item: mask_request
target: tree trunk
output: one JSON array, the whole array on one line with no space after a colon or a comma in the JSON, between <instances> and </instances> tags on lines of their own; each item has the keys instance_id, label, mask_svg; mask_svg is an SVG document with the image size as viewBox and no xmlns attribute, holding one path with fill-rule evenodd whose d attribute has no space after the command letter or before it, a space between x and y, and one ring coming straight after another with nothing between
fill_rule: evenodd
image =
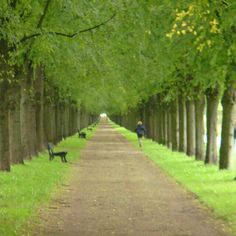
<instances>
[{"instance_id":1,"label":"tree trunk","mask_svg":"<svg viewBox=\"0 0 236 236\"><path fill-rule=\"evenodd\" d=\"M30 113L30 99L29 94L30 88L31 88L29 79L27 74L28 72L27 71L29 70L27 64L25 67L26 73L24 73L22 74L21 93L21 105L20 109L21 115L20 113L21 129L21 136L22 150L22 154L24 159L31 159L31 151L30 149L31 145L30 146L31 139L30 135L31 137L30 122L31 124L30 118L31 120Z\"/></svg>"},{"instance_id":2,"label":"tree trunk","mask_svg":"<svg viewBox=\"0 0 236 236\"><path fill-rule=\"evenodd\" d=\"M150 97L149 101L147 105L148 113L149 131L149 138L154 139L154 125L153 127L154 121L154 110L153 112L154 102L153 97Z\"/></svg>"},{"instance_id":3,"label":"tree trunk","mask_svg":"<svg viewBox=\"0 0 236 236\"><path fill-rule=\"evenodd\" d=\"M69 107L70 101L66 100L68 101L65 101L65 105L64 110L65 108L64 114L65 116L64 120L65 120L64 126L65 124L65 130L64 137L68 137L69 135Z\"/></svg>"},{"instance_id":4,"label":"tree trunk","mask_svg":"<svg viewBox=\"0 0 236 236\"><path fill-rule=\"evenodd\" d=\"M166 106L165 105L164 114L164 125L163 123L164 129L164 143L167 147L168 145L168 110Z\"/></svg>"},{"instance_id":5,"label":"tree trunk","mask_svg":"<svg viewBox=\"0 0 236 236\"><path fill-rule=\"evenodd\" d=\"M75 118L74 123L75 121L74 128L74 133L76 133L79 127L79 111L77 106L75 109Z\"/></svg>"},{"instance_id":6,"label":"tree trunk","mask_svg":"<svg viewBox=\"0 0 236 236\"><path fill-rule=\"evenodd\" d=\"M54 101L51 105L51 113L52 111L51 120L51 128L52 140L55 145L57 143L56 132L56 105Z\"/></svg>"},{"instance_id":7,"label":"tree trunk","mask_svg":"<svg viewBox=\"0 0 236 236\"><path fill-rule=\"evenodd\" d=\"M52 107L51 101L49 101L46 97L46 100L44 104L44 125L45 141L46 143L51 142L53 143L54 139L53 138L53 132L52 128L53 130L52 123L52 116L53 116L51 107Z\"/></svg>"},{"instance_id":8,"label":"tree trunk","mask_svg":"<svg viewBox=\"0 0 236 236\"><path fill-rule=\"evenodd\" d=\"M184 98L180 96L178 100L179 104L178 106L179 110L179 151L182 152L186 152L186 103Z\"/></svg>"},{"instance_id":9,"label":"tree trunk","mask_svg":"<svg viewBox=\"0 0 236 236\"><path fill-rule=\"evenodd\" d=\"M8 87L7 82L1 82L0 87L0 104L1 102L0 111L0 170L6 171L10 171L10 165L9 138L9 129L8 110L8 103L6 95L6 92Z\"/></svg>"},{"instance_id":10,"label":"tree trunk","mask_svg":"<svg viewBox=\"0 0 236 236\"><path fill-rule=\"evenodd\" d=\"M29 108L28 119L30 125L29 130L28 137L30 138L28 139L30 146L30 151L31 157L36 156L38 154L37 149L37 136L36 129L37 131L36 124L36 109L35 98L33 97L31 97L30 100Z\"/></svg>"},{"instance_id":11,"label":"tree trunk","mask_svg":"<svg viewBox=\"0 0 236 236\"><path fill-rule=\"evenodd\" d=\"M159 143L160 143L161 134L160 136L161 129L160 131L161 127L161 118L160 105L159 98L160 97L156 96L155 114L155 141Z\"/></svg>"},{"instance_id":12,"label":"tree trunk","mask_svg":"<svg viewBox=\"0 0 236 236\"><path fill-rule=\"evenodd\" d=\"M226 89L224 93L222 101L223 111L222 129L221 140L220 155L220 159L219 168L222 169L229 169L232 165L232 150L234 142L234 132L235 124L236 94L236 89L232 86Z\"/></svg>"},{"instance_id":13,"label":"tree trunk","mask_svg":"<svg viewBox=\"0 0 236 236\"><path fill-rule=\"evenodd\" d=\"M35 90L33 82L34 82L33 73L33 69L29 62L28 67L28 68L25 80L26 80L27 86L27 91L26 89L27 96L26 94L28 101L27 100L28 108L28 113L26 114L28 126L28 135L27 133L29 146L30 156L32 157L36 155L37 155L37 143L36 124L36 105L35 94Z\"/></svg>"},{"instance_id":14,"label":"tree trunk","mask_svg":"<svg viewBox=\"0 0 236 236\"><path fill-rule=\"evenodd\" d=\"M157 141L158 132L157 127L158 120L157 109L156 99L155 97L155 101L153 109L153 127L154 131L153 133L154 139L153 137L154 141Z\"/></svg>"},{"instance_id":15,"label":"tree trunk","mask_svg":"<svg viewBox=\"0 0 236 236\"><path fill-rule=\"evenodd\" d=\"M66 138L66 129L65 125L66 121L65 117L66 119L65 110L65 102L64 100L61 104L61 108L60 106L61 110L60 113L61 117L61 121L62 135L63 138ZM84 124L84 114L82 115L83 121ZM84 129L84 125L83 123L83 127Z\"/></svg>"},{"instance_id":16,"label":"tree trunk","mask_svg":"<svg viewBox=\"0 0 236 236\"><path fill-rule=\"evenodd\" d=\"M35 81L36 100L36 125L37 143L37 149L38 151L42 151L45 147L44 136L44 80L43 69L41 66L37 68L36 80Z\"/></svg>"},{"instance_id":17,"label":"tree trunk","mask_svg":"<svg viewBox=\"0 0 236 236\"><path fill-rule=\"evenodd\" d=\"M194 102L192 100L189 100L187 101L186 102L187 121L187 153L185 153L189 156L191 156L195 155L195 113Z\"/></svg>"},{"instance_id":18,"label":"tree trunk","mask_svg":"<svg viewBox=\"0 0 236 236\"><path fill-rule=\"evenodd\" d=\"M156 126L157 132L157 141L156 139L157 143L159 143L160 145L161 141L161 136L162 138L161 133L162 116L161 107L159 101L157 103L157 108L156 112L157 120Z\"/></svg>"},{"instance_id":19,"label":"tree trunk","mask_svg":"<svg viewBox=\"0 0 236 236\"><path fill-rule=\"evenodd\" d=\"M147 132L147 137L150 138L151 130L150 123L150 119L148 118L150 118L149 103L146 103L144 106L144 118L143 122L146 128Z\"/></svg>"},{"instance_id":20,"label":"tree trunk","mask_svg":"<svg viewBox=\"0 0 236 236\"><path fill-rule=\"evenodd\" d=\"M61 141L63 136L62 133L61 119L61 115L60 111L61 113L60 104L59 102L56 102L56 108L55 106L56 112L56 128L57 142Z\"/></svg>"},{"instance_id":21,"label":"tree trunk","mask_svg":"<svg viewBox=\"0 0 236 236\"><path fill-rule=\"evenodd\" d=\"M7 63L8 57L8 51L7 42L3 40L0 40L0 93L0 170L6 171L10 171L10 158L9 147L10 149L9 142L9 129L8 108L8 102L7 97L8 89L9 85L7 80L9 77L9 67Z\"/></svg>"},{"instance_id":22,"label":"tree trunk","mask_svg":"<svg viewBox=\"0 0 236 236\"><path fill-rule=\"evenodd\" d=\"M10 102L9 103L9 134L10 154L10 159L12 164L16 164L18 163L23 164L22 146L21 141L21 131L20 110L20 101L21 97L20 92L20 86L17 84L10 86L8 94Z\"/></svg>"},{"instance_id":23,"label":"tree trunk","mask_svg":"<svg viewBox=\"0 0 236 236\"><path fill-rule=\"evenodd\" d=\"M171 120L171 109L169 105L167 109L166 108L167 122L167 146L170 150L172 147L172 135Z\"/></svg>"},{"instance_id":24,"label":"tree trunk","mask_svg":"<svg viewBox=\"0 0 236 236\"><path fill-rule=\"evenodd\" d=\"M216 164L217 162L217 136L217 113L218 109L219 99L218 91L214 90L211 90L207 95L207 143L206 154L205 163L208 164Z\"/></svg>"},{"instance_id":25,"label":"tree trunk","mask_svg":"<svg viewBox=\"0 0 236 236\"><path fill-rule=\"evenodd\" d=\"M73 129L74 121L73 120L74 116L73 115L74 111L72 102L70 102L69 113L69 135L70 137L73 133Z\"/></svg>"},{"instance_id":26,"label":"tree trunk","mask_svg":"<svg viewBox=\"0 0 236 236\"><path fill-rule=\"evenodd\" d=\"M164 145L165 145L165 111L164 106L165 105L161 104L161 108L160 119L161 120L160 125L160 130L161 134L160 143Z\"/></svg>"},{"instance_id":27,"label":"tree trunk","mask_svg":"<svg viewBox=\"0 0 236 236\"><path fill-rule=\"evenodd\" d=\"M205 96L203 95L202 97L196 100L195 101L195 112L196 130L196 160L204 160L205 158L205 145L204 141L205 131L204 119L205 109Z\"/></svg>"},{"instance_id":28,"label":"tree trunk","mask_svg":"<svg viewBox=\"0 0 236 236\"><path fill-rule=\"evenodd\" d=\"M177 99L171 103L171 110L170 108L171 116L171 135L172 145L172 149L173 151L177 151L178 150L179 140L179 124L178 119L179 121L178 114L178 101Z\"/></svg>"}]
</instances>

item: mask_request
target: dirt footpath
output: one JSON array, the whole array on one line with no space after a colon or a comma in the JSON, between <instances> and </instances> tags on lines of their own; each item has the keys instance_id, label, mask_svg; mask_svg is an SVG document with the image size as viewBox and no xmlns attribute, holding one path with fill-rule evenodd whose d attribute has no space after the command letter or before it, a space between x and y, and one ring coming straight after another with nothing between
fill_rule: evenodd
<instances>
[{"instance_id":1,"label":"dirt footpath","mask_svg":"<svg viewBox=\"0 0 236 236\"><path fill-rule=\"evenodd\" d=\"M136 149L110 126L106 123L101 123L95 135L88 143L87 148L83 151L81 161L74 165L74 176L71 182L68 186L64 186L63 195L53 201L48 214L42 216L41 226L34 235L61 236L110 236L114 235L125 236L185 236L189 235L204 236L217 236L228 235L223 230L222 222L217 220L213 220L208 210L204 209L192 195L188 193L172 180L163 173L155 164L143 155L140 151Z\"/></svg>"}]
</instances>

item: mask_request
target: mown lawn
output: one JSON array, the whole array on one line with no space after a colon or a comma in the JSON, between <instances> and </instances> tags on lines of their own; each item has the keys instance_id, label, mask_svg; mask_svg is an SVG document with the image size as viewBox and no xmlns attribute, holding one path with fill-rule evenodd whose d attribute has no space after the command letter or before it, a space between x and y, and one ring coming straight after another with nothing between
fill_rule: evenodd
<instances>
[{"instance_id":1,"label":"mown lawn","mask_svg":"<svg viewBox=\"0 0 236 236\"><path fill-rule=\"evenodd\" d=\"M27 223L28 221L37 220L37 211L41 205L50 202L51 197L58 191L60 191L60 185L68 181L71 175L71 168L70 161L74 160L79 160L80 156L79 152L86 144L86 139L79 139L77 135L75 135L62 141L55 147L55 151L64 150L68 151L67 159L69 163L62 163L60 158L56 157L53 161L49 161L47 152L46 151L35 157L30 161L25 161L25 165L13 165L10 173L6 173L0 172L0 235L3 236L26 235L30 235L30 228ZM88 138L92 136L93 132L87 132Z\"/></svg>"},{"instance_id":2,"label":"mown lawn","mask_svg":"<svg viewBox=\"0 0 236 236\"><path fill-rule=\"evenodd\" d=\"M173 152L164 146L152 141L148 139L143 139L143 152L167 173L180 183L187 189L196 195L202 203L212 209L214 215L227 221L230 227L236 236L236 181L232 179L236 176L236 171L226 171L228 170L219 171L217 167L209 165L207 167L202 161L196 161L182 153L177 152ZM138 148L138 144L136 134L120 126L113 124L115 128Z\"/></svg>"}]
</instances>

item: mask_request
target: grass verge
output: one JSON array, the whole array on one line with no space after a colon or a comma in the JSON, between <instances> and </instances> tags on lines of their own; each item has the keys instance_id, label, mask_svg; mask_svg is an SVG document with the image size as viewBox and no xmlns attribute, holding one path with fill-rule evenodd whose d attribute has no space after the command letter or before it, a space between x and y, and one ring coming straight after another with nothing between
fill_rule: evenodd
<instances>
[{"instance_id":1,"label":"grass verge","mask_svg":"<svg viewBox=\"0 0 236 236\"><path fill-rule=\"evenodd\" d=\"M60 188L61 183L69 180L71 175L70 172L71 168L70 161L77 161L81 157L79 152L86 144L86 139L79 139L77 135L71 137L64 140L55 147L55 151L64 150L68 151L67 157L68 163L62 163L59 157L56 157L53 161L49 162L48 157L48 153L46 152L41 153L30 161L25 161L25 165L13 165L10 173L0 172L0 235L7 236L26 235L30 235L30 227L26 224L33 219L37 220L37 213L40 206L49 202L52 197ZM86 131L88 139L92 136L93 131Z\"/></svg>"},{"instance_id":2,"label":"grass verge","mask_svg":"<svg viewBox=\"0 0 236 236\"><path fill-rule=\"evenodd\" d=\"M144 139L142 151L160 167L188 190L195 194L204 205L211 209L216 217L224 219L230 227L226 226L226 230L230 229L236 236L236 181L233 180L236 174L235 171L221 170L220 172L216 166L208 165L206 167L202 161L196 161L182 153L177 152L173 152L166 147L155 142L149 139ZM138 149L138 144L136 134L128 130L113 123L113 127L126 138L134 144Z\"/></svg>"}]
</instances>

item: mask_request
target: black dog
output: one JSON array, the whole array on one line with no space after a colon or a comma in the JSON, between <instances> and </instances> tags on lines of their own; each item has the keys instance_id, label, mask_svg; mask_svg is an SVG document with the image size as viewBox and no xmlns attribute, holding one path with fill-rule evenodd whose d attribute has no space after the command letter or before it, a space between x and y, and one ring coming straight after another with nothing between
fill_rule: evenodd
<instances>
[{"instance_id":1,"label":"black dog","mask_svg":"<svg viewBox=\"0 0 236 236\"><path fill-rule=\"evenodd\" d=\"M53 160L55 156L59 156L60 157L62 162L67 162L67 161L66 157L67 153L66 151L58 152L53 152L53 145L50 143L48 143L48 144L49 160L51 161Z\"/></svg>"}]
</instances>

